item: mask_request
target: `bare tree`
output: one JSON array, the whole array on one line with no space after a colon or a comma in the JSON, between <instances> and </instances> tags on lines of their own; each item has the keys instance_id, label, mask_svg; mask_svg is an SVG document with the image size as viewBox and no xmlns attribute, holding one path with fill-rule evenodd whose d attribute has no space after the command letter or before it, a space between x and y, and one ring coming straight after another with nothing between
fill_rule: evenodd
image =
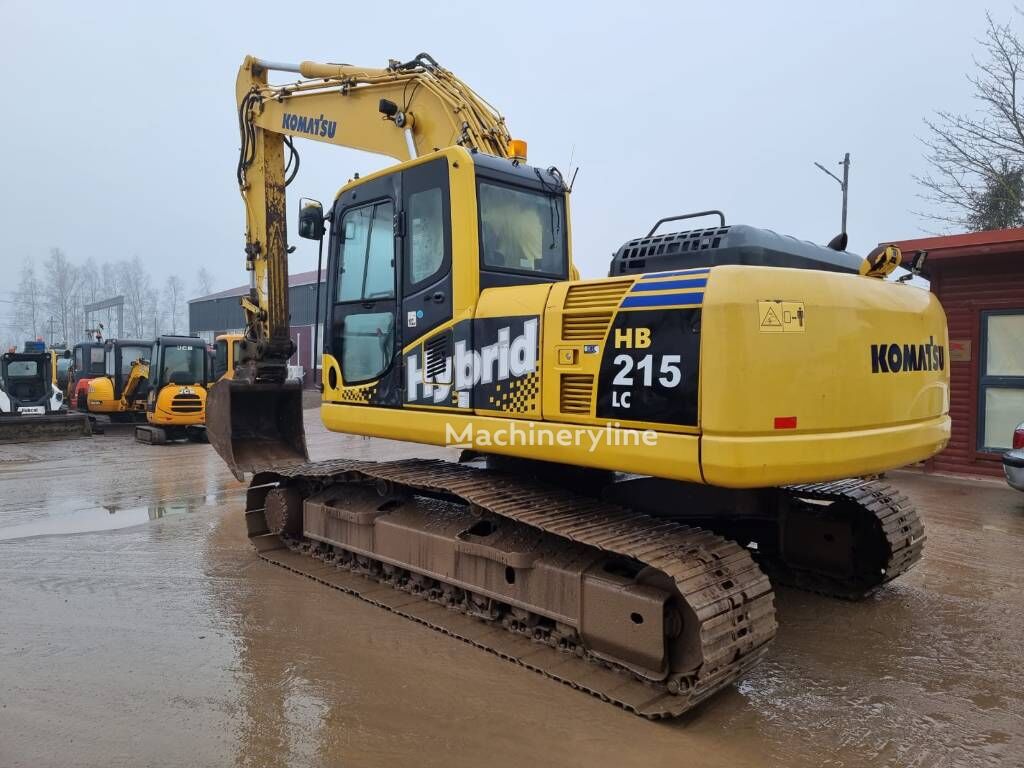
<instances>
[{"instance_id":1,"label":"bare tree","mask_svg":"<svg viewBox=\"0 0 1024 768\"><path fill-rule=\"evenodd\" d=\"M215 291L214 284L212 276L205 267L201 267L197 275L196 291L198 296L207 296Z\"/></svg>"},{"instance_id":2,"label":"bare tree","mask_svg":"<svg viewBox=\"0 0 1024 768\"><path fill-rule=\"evenodd\" d=\"M100 288L99 293L99 299L111 298L119 294L122 290L122 283L120 271L118 265L110 262L104 262L99 268L98 275Z\"/></svg>"},{"instance_id":3,"label":"bare tree","mask_svg":"<svg viewBox=\"0 0 1024 768\"><path fill-rule=\"evenodd\" d=\"M179 326L179 321L181 317L181 310L184 298L184 283L180 277L176 275L171 275L167 280L164 291L165 300L164 302L171 333L177 333Z\"/></svg>"},{"instance_id":4,"label":"bare tree","mask_svg":"<svg viewBox=\"0 0 1024 768\"><path fill-rule=\"evenodd\" d=\"M81 276L80 283L80 291L83 304L88 303L92 303L108 297L103 294L102 276L100 270L92 258L88 258L80 269Z\"/></svg>"},{"instance_id":5,"label":"bare tree","mask_svg":"<svg viewBox=\"0 0 1024 768\"><path fill-rule=\"evenodd\" d=\"M977 72L967 76L979 105L978 113L966 114L938 111L933 118L924 120L930 135L923 140L931 172L915 178L922 187L922 198L934 204L935 210L919 215L943 224L977 230L1001 228L1024 225L1024 84L1024 44L1009 24L998 24L987 14L988 27L981 42L981 55L973 59Z\"/></svg>"},{"instance_id":6,"label":"bare tree","mask_svg":"<svg viewBox=\"0 0 1024 768\"><path fill-rule=\"evenodd\" d=\"M167 321L167 314L165 305L161 301L157 290L153 289L148 289L146 293L146 313L147 317L146 322L149 325L144 326L150 329L152 332L144 335L148 338L155 338L166 331Z\"/></svg>"},{"instance_id":7,"label":"bare tree","mask_svg":"<svg viewBox=\"0 0 1024 768\"><path fill-rule=\"evenodd\" d=\"M43 297L40 284L36 276L33 264L29 262L23 266L19 285L14 300L14 326L16 331L27 338L34 339L42 333Z\"/></svg>"},{"instance_id":8,"label":"bare tree","mask_svg":"<svg viewBox=\"0 0 1024 768\"><path fill-rule=\"evenodd\" d=\"M75 304L77 299L79 276L79 270L67 257L60 248L53 248L45 265L46 276L45 301L45 309L53 319L55 338L50 341L66 342L78 336L73 325L75 317Z\"/></svg>"},{"instance_id":9,"label":"bare tree","mask_svg":"<svg viewBox=\"0 0 1024 768\"><path fill-rule=\"evenodd\" d=\"M125 299L125 331L127 336L138 338L145 338L146 331L151 328L157 302L153 298L150 278L140 258L136 255L129 261L123 261L118 264L119 284Z\"/></svg>"}]
</instances>

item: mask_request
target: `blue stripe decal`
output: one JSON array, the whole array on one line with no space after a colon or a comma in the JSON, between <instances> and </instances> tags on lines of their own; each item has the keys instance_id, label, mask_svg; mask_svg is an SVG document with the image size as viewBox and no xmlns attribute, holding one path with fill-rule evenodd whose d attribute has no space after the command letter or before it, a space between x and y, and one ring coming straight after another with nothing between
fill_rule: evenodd
<instances>
[{"instance_id":1,"label":"blue stripe decal","mask_svg":"<svg viewBox=\"0 0 1024 768\"><path fill-rule=\"evenodd\" d=\"M707 274L710 272L710 268L694 268L685 270L653 273L646 273L642 274L641 279L661 277L669 277L689 275Z\"/></svg>"},{"instance_id":2,"label":"blue stripe decal","mask_svg":"<svg viewBox=\"0 0 1024 768\"><path fill-rule=\"evenodd\" d=\"M675 289L698 288L702 288L706 286L707 282L707 278L697 278L699 279L679 280L671 280L660 282L639 282L634 285L630 292L654 291Z\"/></svg>"},{"instance_id":3,"label":"blue stripe decal","mask_svg":"<svg viewBox=\"0 0 1024 768\"><path fill-rule=\"evenodd\" d=\"M621 304L621 308L661 306L671 306L694 305L702 304L703 292L697 293L688 293L657 295L649 295L627 296Z\"/></svg>"}]
</instances>

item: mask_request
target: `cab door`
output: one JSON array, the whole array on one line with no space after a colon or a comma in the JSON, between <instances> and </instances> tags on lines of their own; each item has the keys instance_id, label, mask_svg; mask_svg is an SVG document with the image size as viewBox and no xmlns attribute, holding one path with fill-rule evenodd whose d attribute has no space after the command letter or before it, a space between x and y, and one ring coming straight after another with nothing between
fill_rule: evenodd
<instances>
[{"instance_id":1,"label":"cab door","mask_svg":"<svg viewBox=\"0 0 1024 768\"><path fill-rule=\"evenodd\" d=\"M339 363L344 388L359 387L361 394L357 402L364 404L396 407L401 404L401 383L399 357L397 260L395 220L398 180L397 175L371 181L345 193L336 203L331 246L331 271L328 281L329 304L327 342L328 351Z\"/></svg>"},{"instance_id":2,"label":"cab door","mask_svg":"<svg viewBox=\"0 0 1024 768\"><path fill-rule=\"evenodd\" d=\"M111 344L106 353L106 374L111 380L113 387L113 395L115 400L119 400L122 394L124 382L121 373L122 367L121 360L122 350L120 346L116 344Z\"/></svg>"},{"instance_id":3,"label":"cab door","mask_svg":"<svg viewBox=\"0 0 1024 768\"><path fill-rule=\"evenodd\" d=\"M442 329L453 317L452 246L450 186L447 157L441 157L405 170L402 174L402 208L399 220L399 248L402 255L400 333L403 355L405 398L406 405L453 406L451 395L454 334L450 325Z\"/></svg>"}]
</instances>

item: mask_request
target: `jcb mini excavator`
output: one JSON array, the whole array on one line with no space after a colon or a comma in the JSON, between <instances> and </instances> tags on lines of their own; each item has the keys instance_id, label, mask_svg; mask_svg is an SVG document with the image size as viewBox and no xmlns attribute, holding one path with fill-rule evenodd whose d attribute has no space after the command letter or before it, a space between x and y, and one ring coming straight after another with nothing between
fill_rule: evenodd
<instances>
[{"instance_id":1,"label":"jcb mini excavator","mask_svg":"<svg viewBox=\"0 0 1024 768\"><path fill-rule=\"evenodd\" d=\"M146 406L148 395L149 358L154 342L133 340L114 340L105 341L105 375L91 379L88 386L88 404L90 413L107 414L112 422L146 421Z\"/></svg>"},{"instance_id":2,"label":"jcb mini excavator","mask_svg":"<svg viewBox=\"0 0 1024 768\"><path fill-rule=\"evenodd\" d=\"M844 597L861 597L910 568L920 557L923 534L916 512L893 488L864 477L931 456L949 439L946 323L942 309L930 292L883 279L900 262L897 248L880 247L867 258L726 222L666 235L653 230L619 249L608 278L580 280L571 262L568 188L558 170L527 165L524 143L511 140L502 117L451 73L425 54L378 69L321 63L282 64L246 57L235 86L242 148L236 173L247 213L246 258L252 288L242 302L248 322L233 380L214 384L209 399L209 439L237 476L254 472L246 507L247 530L261 556L652 718L678 715L739 678L764 654L776 631L772 586L761 567L787 581ZM328 245L321 418L330 431L466 448L468 462L334 460L308 464L298 387L285 381L289 356L285 188L298 170L297 137L387 154L399 163L344 185L327 211L311 200L300 203L299 234ZM288 85L268 84L271 70L299 73Z\"/></svg>"},{"instance_id":3,"label":"jcb mini excavator","mask_svg":"<svg viewBox=\"0 0 1024 768\"><path fill-rule=\"evenodd\" d=\"M150 350L147 382L148 388L145 410L147 424L137 425L135 432L136 441L157 444L186 439L195 442L206 442L206 408L207 390L211 377L211 365L205 343L197 336L165 336L157 337Z\"/></svg>"}]
</instances>

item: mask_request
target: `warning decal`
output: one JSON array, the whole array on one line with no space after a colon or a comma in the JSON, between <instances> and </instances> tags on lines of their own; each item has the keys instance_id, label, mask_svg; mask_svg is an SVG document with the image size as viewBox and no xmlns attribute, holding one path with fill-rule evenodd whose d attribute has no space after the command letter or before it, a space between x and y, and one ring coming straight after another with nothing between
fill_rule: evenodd
<instances>
[{"instance_id":1,"label":"warning decal","mask_svg":"<svg viewBox=\"0 0 1024 768\"><path fill-rule=\"evenodd\" d=\"M761 300L758 303L758 315L759 330L763 333L777 333L804 332L806 319L803 301Z\"/></svg>"},{"instance_id":2,"label":"warning decal","mask_svg":"<svg viewBox=\"0 0 1024 768\"><path fill-rule=\"evenodd\" d=\"M769 305L767 311L761 319L760 326L762 329L767 328L782 328L782 324L773 306Z\"/></svg>"}]
</instances>

